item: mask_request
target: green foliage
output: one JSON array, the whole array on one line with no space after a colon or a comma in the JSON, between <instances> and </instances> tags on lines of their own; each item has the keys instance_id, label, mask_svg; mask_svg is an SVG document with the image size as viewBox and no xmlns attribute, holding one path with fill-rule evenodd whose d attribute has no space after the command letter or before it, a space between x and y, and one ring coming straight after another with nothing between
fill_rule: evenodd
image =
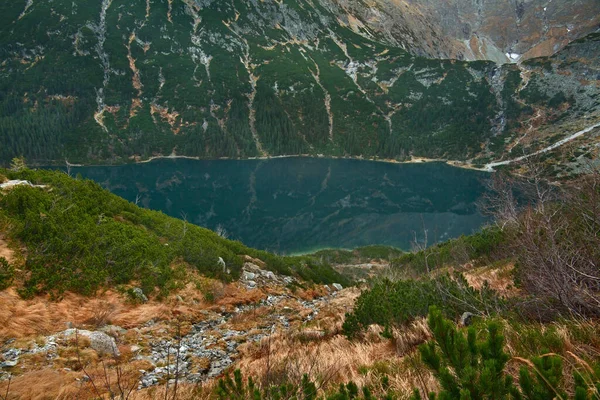
<instances>
[{"instance_id":1,"label":"green foliage","mask_svg":"<svg viewBox=\"0 0 600 400\"><path fill-rule=\"evenodd\" d=\"M466 333L456 328L453 323L443 318L442 311L432 306L428 318L428 324L433 336L433 340L420 346L419 350L422 360L431 370L440 383L441 390L437 393L429 393L429 399L521 399L534 400L561 399L565 400L571 398L566 394L563 376L563 363L561 357L553 353L535 357L530 361L520 358L527 365L520 368L518 385L514 383L512 377L506 373L506 366L510 358L504 349L504 338L500 324L494 321L487 323L487 329L480 339L475 328L469 327ZM600 375L586 364L580 369L576 368L574 375L574 399L597 399L600 392ZM417 400L421 398L420 394L416 389L411 399Z\"/></svg>"},{"instance_id":2,"label":"green foliage","mask_svg":"<svg viewBox=\"0 0 600 400\"><path fill-rule=\"evenodd\" d=\"M14 268L4 257L0 257L0 290L3 290L9 287L12 283L14 276Z\"/></svg>"},{"instance_id":3,"label":"green foliage","mask_svg":"<svg viewBox=\"0 0 600 400\"><path fill-rule=\"evenodd\" d=\"M461 331L456 329L453 323L443 318L442 312L433 306L429 311L428 324L432 332L434 340L420 346L419 351L424 362L431 370L440 383L441 389L436 398L447 400L454 399L499 399L513 397L517 391L510 376L504 373L505 366L510 357L503 351L504 341L500 327L497 323L488 323L486 340L478 343L475 328L469 327L466 338Z\"/></svg>"},{"instance_id":4,"label":"green foliage","mask_svg":"<svg viewBox=\"0 0 600 400\"><path fill-rule=\"evenodd\" d=\"M389 246L373 245L356 248L353 250L345 250L331 249L321 250L309 255L310 256L316 259L321 259L333 264L344 264L368 262L372 260L389 260L397 258L403 254L403 251Z\"/></svg>"},{"instance_id":5,"label":"green foliage","mask_svg":"<svg viewBox=\"0 0 600 400\"><path fill-rule=\"evenodd\" d=\"M25 161L25 158L21 156L22 157L14 157L11 161L10 165L10 169L14 171L20 171L27 168Z\"/></svg>"},{"instance_id":6,"label":"green foliage","mask_svg":"<svg viewBox=\"0 0 600 400\"><path fill-rule=\"evenodd\" d=\"M362 292L356 301L354 309L351 313L347 313L343 328L345 334L350 337L354 337L363 331L371 324L377 324L388 328L395 325L403 325L418 317L426 316L430 307L435 305L441 309L445 315L455 318L466 311L475 312L482 309L489 312L504 308L504 303L495 292L485 285L480 291L470 287L462 275L458 274L454 276L444 275L434 279L410 280L401 280L394 282L387 280L376 284L370 289Z\"/></svg>"},{"instance_id":7,"label":"green foliage","mask_svg":"<svg viewBox=\"0 0 600 400\"><path fill-rule=\"evenodd\" d=\"M472 235L464 236L434 245L427 249L416 252L409 253L405 253L392 261L392 266L397 269L407 270L421 273L443 267L449 265L459 265L474 260L478 260L483 263L487 263L495 261L504 257L502 250L502 245L506 243L507 238L504 232L494 227L488 227Z\"/></svg>"},{"instance_id":8,"label":"green foliage","mask_svg":"<svg viewBox=\"0 0 600 400\"><path fill-rule=\"evenodd\" d=\"M316 384L310 378L307 374L303 375L300 382L296 383L287 381L279 385L267 385L259 387L250 376L246 381L243 377L240 370L235 370L232 379L230 375L220 379L217 386L214 391L219 400L284 400L288 399L303 400L315 400L318 398L325 400L375 400L379 398L372 395L371 387L365 386L361 389L353 382L342 384L335 390L328 393L323 397L317 397L318 393ZM380 400L393 400L395 397L386 384L387 380L385 378L382 383L383 390L388 391Z\"/></svg>"},{"instance_id":9,"label":"green foliage","mask_svg":"<svg viewBox=\"0 0 600 400\"><path fill-rule=\"evenodd\" d=\"M183 261L207 276L226 280L238 278L243 262L241 256L246 255L262 259L270 270L284 274L297 274L305 279L326 283L340 282L350 284L329 266L311 259L282 257L249 248L240 243L223 239L213 232L154 211L142 209L108 192L92 181L74 179L58 171L23 170L2 172L11 178L27 180L34 183L47 185L47 189L25 186L20 186L0 196L0 208L12 227L11 234L27 246L28 254L26 268L30 273L22 292L25 296L43 292L60 293L67 290L90 294L101 287L138 281L145 294L152 294L156 288L166 289L175 277L171 265L177 260ZM226 269L219 262L220 257L225 261Z\"/></svg>"},{"instance_id":10,"label":"green foliage","mask_svg":"<svg viewBox=\"0 0 600 400\"><path fill-rule=\"evenodd\" d=\"M515 352L523 357L529 358L534 357L549 351L558 354L562 354L565 349L565 344L563 339L554 325L546 326L542 324L533 323L529 324L523 324L517 321L510 321L512 329L507 334ZM569 331L572 332L576 329L575 324L570 324Z\"/></svg>"},{"instance_id":11,"label":"green foliage","mask_svg":"<svg viewBox=\"0 0 600 400\"><path fill-rule=\"evenodd\" d=\"M495 119L504 111L508 128L515 125L526 108L509 99L519 94L513 73L501 94L505 104L498 103L494 63L481 61L432 60L411 55L401 48L364 37L337 23L338 15L330 9L296 0L275 3L247 1L211 2L199 9L184 2L173 2L170 14L160 2L146 10L144 3L132 2L109 6L102 15L100 2L56 0L33 2L24 13L22 3L3 5L0 28L0 57L3 61L0 90L0 162L6 165L13 157L23 155L34 164L55 165L65 161L125 163L133 156L145 158L173 153L204 158L260 156L257 143L271 155L308 153L406 159L413 155L466 159L481 152L481 145L493 140L498 147L503 139L493 131ZM535 77L559 72L550 57L525 62L534 69L531 87L539 85L537 92L524 91L521 100L539 102L552 83L537 81ZM594 39L573 43L569 49L594 46ZM301 31L285 25L291 18ZM357 70L349 70L350 60ZM199 31L196 21L203 21ZM504 66L500 72L514 67Z\"/></svg>"},{"instance_id":12,"label":"green foliage","mask_svg":"<svg viewBox=\"0 0 600 400\"><path fill-rule=\"evenodd\" d=\"M530 400L539 400L555 398L567 399L566 394L558 389L562 387L562 376L563 366L561 358L555 355L545 355L547 356L537 357L532 360L534 370L533 375L528 369L524 367L520 369L519 378L519 383L525 399Z\"/></svg>"}]
</instances>

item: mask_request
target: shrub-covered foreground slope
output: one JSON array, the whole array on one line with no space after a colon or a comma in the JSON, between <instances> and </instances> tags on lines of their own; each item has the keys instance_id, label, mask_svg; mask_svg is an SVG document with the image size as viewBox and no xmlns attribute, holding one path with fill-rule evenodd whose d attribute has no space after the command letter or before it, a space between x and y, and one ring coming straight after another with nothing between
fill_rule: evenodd
<instances>
[{"instance_id":1,"label":"shrub-covered foreground slope","mask_svg":"<svg viewBox=\"0 0 600 400\"><path fill-rule=\"evenodd\" d=\"M23 271L13 271L8 263L0 263L0 278L29 294L50 289L50 284L66 289L77 283L84 265L95 266L89 270L104 274L104 280L90 283L89 288L115 282L112 248L129 257L120 243L104 248L105 238L115 236L112 220L123 232L118 241L147 244L142 252L126 247L138 260L173 256L173 274L182 266L191 278L186 282L165 272L164 296L154 296L142 305L111 287L88 297L65 291L60 301L49 301L49 296L20 297L13 287L0 291L0 392L11 398L210 399L400 399L425 397L448 399L597 399L600 363L598 264L600 244L598 200L600 176L591 175L560 187L535 179L516 182L500 180L495 187L503 196L495 196L487 208L496 215L497 225L474 235L436 245L412 254L399 254L384 248L366 248L353 253L326 251L310 257L339 263L364 261L363 257L394 258L386 279L374 279L361 289L308 285L298 279L294 286L283 276L259 269L258 265L285 272L284 265L298 273L331 276L331 269L308 258L280 258L248 249L176 220L134 207L86 181L70 179L65 173L27 170L19 172L2 171L7 176L25 178L47 187L19 187L2 193L2 228L28 247ZM238 273L224 274L212 255L204 262L185 261L185 250L177 245L194 230L203 247L187 242L188 251L213 248L235 272L238 254L257 256L243 265L239 280L226 284L197 275L198 271L233 280ZM61 216L72 211L95 238L77 252L51 240L29 241L39 233L71 241L80 225ZM74 270L57 257L46 259L46 273L40 273L44 255L59 249L73 262ZM130 228L170 249L160 252L133 234ZM514 192L533 194L526 206L512 203ZM130 279L143 281L149 270L132 268ZM56 230L49 221L65 222L71 232ZM102 213L82 212L102 205ZM98 345L98 337L105 339L109 349ZM461 318L470 327L456 326ZM222 377L239 368L231 378ZM87 204L75 201L85 196Z\"/></svg>"},{"instance_id":2,"label":"shrub-covered foreground slope","mask_svg":"<svg viewBox=\"0 0 600 400\"><path fill-rule=\"evenodd\" d=\"M266 262L268 268L279 273L299 276L307 280L326 283L339 282L345 283L345 279L335 272L326 264L322 264L305 257L282 257L249 248L240 243L224 239L211 231L157 212L143 209L108 192L92 181L72 178L61 172L41 170L23 170L19 172L0 170L0 174L12 179L21 179L44 187L19 186L0 192L0 228L26 247L26 274L22 289L24 296L44 292L60 292L68 290L92 295L96 289L137 281L146 293L151 293L157 288L166 293L170 289L177 265L189 265L204 275L227 280L238 279L245 255L258 258Z\"/></svg>"},{"instance_id":3,"label":"shrub-covered foreground slope","mask_svg":"<svg viewBox=\"0 0 600 400\"><path fill-rule=\"evenodd\" d=\"M343 7L320 1L189 0L127 1L20 0L0 4L0 163L19 155L41 164L70 162L116 163L172 154L205 158L305 154L321 154L406 159L412 155L445 159L498 159L509 149L519 155L598 121L600 49L597 33L572 44L552 57L529 60L523 64L499 66L491 62L429 59L415 56L370 29Z\"/></svg>"}]
</instances>

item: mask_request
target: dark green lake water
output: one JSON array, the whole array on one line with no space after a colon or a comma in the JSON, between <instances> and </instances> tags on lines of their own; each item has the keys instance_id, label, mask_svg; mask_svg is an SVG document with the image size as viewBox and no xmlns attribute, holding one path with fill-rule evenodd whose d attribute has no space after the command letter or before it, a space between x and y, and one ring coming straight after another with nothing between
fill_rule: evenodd
<instances>
[{"instance_id":1,"label":"dark green lake water","mask_svg":"<svg viewBox=\"0 0 600 400\"><path fill-rule=\"evenodd\" d=\"M382 244L410 250L415 231L421 238L424 224L429 233L429 243L471 233L485 224L485 218L479 214L475 203L483 193L487 174L448 166L441 163L411 164L397 164L341 159L285 158L266 160L227 160L201 161L181 159L161 159L149 163L111 167L76 167L71 171L94 180L117 195L139 204L214 230L220 227L227 231L229 238L239 240L250 246L286 254L301 253L324 248L351 248L373 244Z\"/></svg>"}]
</instances>

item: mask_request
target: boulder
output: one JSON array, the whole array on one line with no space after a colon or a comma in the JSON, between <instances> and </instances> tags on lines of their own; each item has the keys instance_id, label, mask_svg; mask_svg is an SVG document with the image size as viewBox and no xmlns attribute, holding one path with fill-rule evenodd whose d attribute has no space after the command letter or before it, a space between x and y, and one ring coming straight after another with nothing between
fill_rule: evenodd
<instances>
[{"instance_id":1,"label":"boulder","mask_svg":"<svg viewBox=\"0 0 600 400\"><path fill-rule=\"evenodd\" d=\"M143 303L149 302L148 301L148 299L146 295L144 294L142 289L137 287L132 289L132 293L135 299Z\"/></svg>"},{"instance_id":2,"label":"boulder","mask_svg":"<svg viewBox=\"0 0 600 400\"><path fill-rule=\"evenodd\" d=\"M10 368L15 367L18 363L18 358L13 360L8 360L0 363L0 368Z\"/></svg>"},{"instance_id":3,"label":"boulder","mask_svg":"<svg viewBox=\"0 0 600 400\"><path fill-rule=\"evenodd\" d=\"M89 333L90 347L96 351L100 355L111 355L118 356L120 355L115 340L107 334L99 331Z\"/></svg>"},{"instance_id":4,"label":"boulder","mask_svg":"<svg viewBox=\"0 0 600 400\"><path fill-rule=\"evenodd\" d=\"M261 275L270 280L275 280L276 278L275 274L271 271L263 271L265 270L261 271Z\"/></svg>"},{"instance_id":5,"label":"boulder","mask_svg":"<svg viewBox=\"0 0 600 400\"><path fill-rule=\"evenodd\" d=\"M464 312L461 317L460 320L460 325L465 326L469 326L472 322L472 320L475 315L469 312Z\"/></svg>"},{"instance_id":6,"label":"boulder","mask_svg":"<svg viewBox=\"0 0 600 400\"><path fill-rule=\"evenodd\" d=\"M254 258L248 255L245 255L244 257L244 261L246 262L254 265L258 267L256 268L263 268L266 266L265 262L259 259Z\"/></svg>"},{"instance_id":7,"label":"boulder","mask_svg":"<svg viewBox=\"0 0 600 400\"><path fill-rule=\"evenodd\" d=\"M256 278L256 274L252 272L247 271L243 271L242 278L243 280L250 281L255 279Z\"/></svg>"},{"instance_id":8,"label":"boulder","mask_svg":"<svg viewBox=\"0 0 600 400\"><path fill-rule=\"evenodd\" d=\"M343 288L343 286L341 284L337 283L333 283L332 285L335 290L337 291L341 291Z\"/></svg>"},{"instance_id":9,"label":"boulder","mask_svg":"<svg viewBox=\"0 0 600 400\"><path fill-rule=\"evenodd\" d=\"M120 354L114 338L103 332L99 331L78 330L74 329L70 329L63 332L64 336L72 336L76 334L83 337L87 337L90 341L90 347L94 350L100 355L119 356Z\"/></svg>"},{"instance_id":10,"label":"boulder","mask_svg":"<svg viewBox=\"0 0 600 400\"><path fill-rule=\"evenodd\" d=\"M257 265L253 263L249 262L245 262L243 267L245 271L246 270L253 271L257 273L261 272L261 268Z\"/></svg>"}]
</instances>

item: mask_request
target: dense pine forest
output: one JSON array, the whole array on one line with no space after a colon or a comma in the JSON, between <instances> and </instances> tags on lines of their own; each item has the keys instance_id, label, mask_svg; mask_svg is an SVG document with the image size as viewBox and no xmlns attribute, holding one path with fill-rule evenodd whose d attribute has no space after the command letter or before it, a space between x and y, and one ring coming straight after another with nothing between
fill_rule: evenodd
<instances>
[{"instance_id":1,"label":"dense pine forest","mask_svg":"<svg viewBox=\"0 0 600 400\"><path fill-rule=\"evenodd\" d=\"M500 158L518 144L520 152L532 151L556 139L556 124L564 124L563 135L580 127L576 122L583 116L597 114L598 34L593 34L567 47L554 56L501 66L485 61L434 60L416 56L363 27L351 28L340 21L339 11L315 1L258 2L241 0L231 2L151 1L145 4L106 0L100 3L56 1L12 2L0 6L0 119L0 159L6 166L13 157L22 156L37 164L89 163L100 164L122 163L158 156L181 155L205 158L238 158L295 154L346 156L406 160L412 156L483 161ZM521 144L519 138L529 132L535 121L538 141Z\"/></svg>"}]
</instances>

